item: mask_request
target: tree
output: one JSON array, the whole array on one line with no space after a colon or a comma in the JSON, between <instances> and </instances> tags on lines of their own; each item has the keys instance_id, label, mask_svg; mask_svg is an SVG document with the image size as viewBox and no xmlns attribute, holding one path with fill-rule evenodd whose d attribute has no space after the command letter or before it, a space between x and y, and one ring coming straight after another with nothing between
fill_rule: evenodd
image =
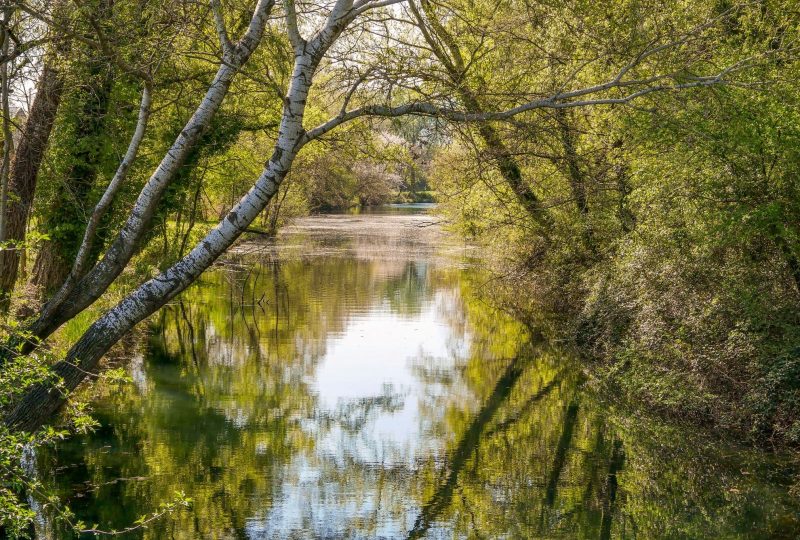
<instances>
[{"instance_id":1,"label":"tree","mask_svg":"<svg viewBox=\"0 0 800 540\"><path fill-rule=\"evenodd\" d=\"M36 189L38 176L61 100L64 84L58 57L68 52L71 41L54 28L50 38L52 50L45 60L37 85L36 95L21 131L21 136L8 170L8 202L3 209L3 225L0 229L0 241L6 243L0 253L0 312L5 312L10 302L10 296L17 278L21 252L24 248L26 231ZM63 15L63 1L54 4L53 15L58 21ZM35 44L32 39L26 46L17 45L15 54L23 55ZM6 154L4 160L12 156Z\"/></svg>"}]
</instances>

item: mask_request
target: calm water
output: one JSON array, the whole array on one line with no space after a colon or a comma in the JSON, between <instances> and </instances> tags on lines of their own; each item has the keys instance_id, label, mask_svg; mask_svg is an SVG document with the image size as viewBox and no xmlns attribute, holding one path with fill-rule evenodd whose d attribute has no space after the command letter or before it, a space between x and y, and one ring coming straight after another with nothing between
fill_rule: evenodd
<instances>
[{"instance_id":1,"label":"calm water","mask_svg":"<svg viewBox=\"0 0 800 540\"><path fill-rule=\"evenodd\" d=\"M799 503L788 494L791 469L778 460L618 410L590 391L572 360L555 350L530 343L523 327L480 300L476 254L443 234L427 207L412 206L358 215L330 215L305 219L285 231L275 244L245 244L155 319L145 353L130 365L131 382L116 384L94 402L100 427L93 435L69 440L38 460L40 478L66 498L79 519L104 529L125 527L182 491L194 501L191 507L126 536L136 538L795 538L800 532ZM39 528L50 537L65 536L43 511Z\"/></svg>"}]
</instances>

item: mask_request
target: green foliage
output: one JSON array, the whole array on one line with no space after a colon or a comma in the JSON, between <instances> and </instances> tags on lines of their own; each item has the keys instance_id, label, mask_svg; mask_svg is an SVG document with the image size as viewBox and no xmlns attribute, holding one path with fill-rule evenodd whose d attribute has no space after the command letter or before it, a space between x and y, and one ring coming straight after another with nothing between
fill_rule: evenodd
<instances>
[{"instance_id":1,"label":"green foliage","mask_svg":"<svg viewBox=\"0 0 800 540\"><path fill-rule=\"evenodd\" d=\"M35 514L25 497L35 494L42 502L51 505L58 510L58 519L69 522L71 513L42 484L36 477L33 469L36 452L57 442L74 433L85 433L96 426L96 422L89 417L84 404L74 403L67 414L68 424L62 429L48 427L33 434L11 431L5 426L0 427L0 528L8 538L29 538L33 528L32 524ZM51 356L42 353L35 355L18 355L5 365L0 378L0 407L5 408L27 387L40 384L51 387L53 391L60 391L61 383L48 368L52 360Z\"/></svg>"},{"instance_id":2,"label":"green foliage","mask_svg":"<svg viewBox=\"0 0 800 540\"><path fill-rule=\"evenodd\" d=\"M446 126L427 116L381 122L355 122L304 147L287 179L264 212L256 232L273 234L293 217L307 213L387 203L439 201L450 226L495 257L494 294L501 305L552 339L575 342L593 363L592 374L627 397L666 413L740 431L755 439L800 444L800 310L800 67L793 51L799 28L795 3L787 0L750 3L623 0L603 3L572 0L557 2L457 0L419 3L434 35L424 47L397 47L375 53L383 80L363 79L362 93L392 104L399 94L473 112L502 110L543 96L604 83L618 73L646 81L606 94L618 98L651 84L690 83L695 75L734 65L728 86L647 95L629 107L530 110L511 121ZM141 84L125 65L153 67L154 110L140 156L101 227L94 255L98 257L124 221L139 192L211 83L219 58L218 33L204 3L91 0L62 14L74 41L57 56L66 87L36 195L29 246L39 247L34 281L51 289L62 281L78 248L89 214L114 173L133 126ZM275 139L291 71L294 53L276 21L200 140L163 196L148 235L125 278L137 280L175 262L252 186ZM0 517L11 535L24 535L31 516L19 496L40 487L24 475L24 448L38 448L64 437L66 432L46 431L31 438L0 431ZM339 113L342 93L359 67L346 56L322 62L305 118L308 128ZM50 352L15 357L0 370L0 409L7 409L25 388L38 384L60 386L47 369L58 357L56 346ZM499 366L470 360L463 375L492 416L501 409L491 398L509 397L491 383L504 380ZM292 433L294 445L310 445L294 426L269 416L264 389L244 386L235 397L272 422L268 427ZM506 356L518 356L523 333L517 324L470 312L485 327L508 338L489 344ZM387 285L393 310L410 313L419 308L410 269L402 282ZM553 409L563 412L564 430L547 434L557 447L572 437L577 406L565 395ZM478 428L465 406L447 409L448 426L469 442ZM318 332L306 318L336 316L298 292L306 311L290 324L293 333ZM326 277L353 297L365 294L354 266ZM189 503L181 494L133 521L130 532ZM234 0L224 6L240 15L223 17L232 36L238 36L250 15L250 5ZM96 315L87 310L62 329L64 341L75 342ZM93 429L84 405L74 404L66 416L71 431ZM554 368L544 364L533 373L508 371L540 389ZM203 315L222 329L231 316L206 297ZM265 316L253 325L265 334L279 327L278 317ZM680 46L650 55L642 53L653 44L675 39ZM242 373L257 381L263 367L249 360ZM617 441L598 440L611 466ZM187 320L174 322L177 336L194 332ZM172 449L148 448L150 465ZM92 534L120 533L77 524L69 526ZM141 425L135 437L155 438L154 426ZM258 433L247 444L282 445ZM126 291L124 279L107 293L110 300ZM268 293L244 281L240 294ZM112 388L124 378L116 371L103 379ZM296 287L311 279L298 264ZM153 494L159 502L174 496L170 490ZM15 333L20 322L11 317L8 330ZM205 493L200 503L213 505L213 496ZM165 356L175 344L165 337ZM281 445L278 457L288 459L289 452Z\"/></svg>"},{"instance_id":3,"label":"green foliage","mask_svg":"<svg viewBox=\"0 0 800 540\"><path fill-rule=\"evenodd\" d=\"M752 439L798 444L797 342L800 337L800 152L800 93L797 57L781 47L797 38L797 13L781 0L752 5L664 5L664 11L642 12L636 3L565 8L540 5L540 20L528 13L520 23L533 25L558 14L563 24L531 30L546 35L552 50L573 49L616 57L640 46L654 27L691 24L709 15L726 13L727 24L713 30L714 49L702 62L724 66L743 54L754 54L747 71L737 76L743 84L650 97L633 108L588 108L561 117L543 114L502 131L505 142L513 146L523 175L546 205L549 225L544 228L521 209L487 150L468 133L437 155L434 164L435 187L443 196L443 209L456 230L490 248L496 259L495 296L552 338L574 342L595 363L592 373L628 398L665 413L748 434ZM508 88L509 66L500 75L475 72L475 79L496 93ZM455 32L465 51L477 46L481 34L468 25ZM475 10L475 26L501 23L502 12L483 13ZM576 179L589 202L585 211L580 208ZM518 77L540 84L530 73L520 69ZM543 75L557 81L561 67ZM589 29L577 33L567 20ZM592 81L591 69L580 74Z\"/></svg>"}]
</instances>

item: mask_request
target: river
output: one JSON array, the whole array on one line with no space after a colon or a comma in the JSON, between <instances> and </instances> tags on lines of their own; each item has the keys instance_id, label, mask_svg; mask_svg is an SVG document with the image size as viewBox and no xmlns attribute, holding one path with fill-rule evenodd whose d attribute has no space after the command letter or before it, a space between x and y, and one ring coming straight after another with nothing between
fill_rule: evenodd
<instances>
[{"instance_id":1,"label":"river","mask_svg":"<svg viewBox=\"0 0 800 540\"><path fill-rule=\"evenodd\" d=\"M800 502L789 492L794 471L790 461L627 410L595 391L573 359L556 349L531 340L525 327L486 303L480 293L487 279L480 269L480 252L445 233L430 206L410 204L359 214L313 216L295 222L274 241L256 239L242 244L182 296L153 318L148 341L127 368L130 380L112 383L92 401L99 427L89 435L71 438L38 458L38 474L45 486L61 495L79 520L105 530L125 528L182 492L192 500L190 508L178 510L124 536L132 538L793 538L800 534ZM50 537L70 537L48 511L40 510L39 531Z\"/></svg>"}]
</instances>

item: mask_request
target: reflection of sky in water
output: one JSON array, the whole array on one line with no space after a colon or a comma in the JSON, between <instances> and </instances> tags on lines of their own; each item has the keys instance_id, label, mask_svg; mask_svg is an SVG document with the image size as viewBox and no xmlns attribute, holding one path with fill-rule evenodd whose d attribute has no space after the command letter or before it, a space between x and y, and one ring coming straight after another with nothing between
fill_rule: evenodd
<instances>
[{"instance_id":1,"label":"reflection of sky in water","mask_svg":"<svg viewBox=\"0 0 800 540\"><path fill-rule=\"evenodd\" d=\"M421 417L418 403L431 395L431 385L421 382L415 368L422 362L435 364L440 370L451 370L467 352L469 340L454 340L452 325L441 318L449 306L447 293L440 291L425 300L418 313L411 315L400 315L392 311L387 300L351 319L343 332L328 339L325 357L321 360L310 383L317 397L318 416L305 422L304 427L317 438L313 456L298 455L284 469L275 505L262 518L254 517L248 523L248 533L254 537L290 537L293 532L313 530L316 536L339 537L351 522L370 519L380 512L374 531L375 537L394 537L409 528L420 509L408 506L394 516L381 507L381 488L358 493L348 490L346 482L332 481L325 471L333 467L353 467L353 462L378 487L382 469L396 477L412 474L416 461L440 452L440 440L426 436L423 425L432 421Z\"/></svg>"},{"instance_id":2,"label":"reflection of sky in water","mask_svg":"<svg viewBox=\"0 0 800 540\"><path fill-rule=\"evenodd\" d=\"M154 522L142 538L402 538L410 532L429 538L602 538L605 530L613 537L762 538L800 528L796 504L776 482L763 453L755 457L763 472L751 475L746 453L643 418L617 414L578 383L582 378L558 352L526 346L523 328L470 296L475 277L462 244L445 242L441 228L428 226L433 216L392 211L392 215L314 216L287 227L277 242L249 243L165 310L144 356L129 365L133 381L96 400L95 411L104 426L95 433L61 442L56 462L43 462L42 477L59 485L79 519L107 528L130 526L139 516L153 513L179 489L194 499L194 507Z\"/></svg>"},{"instance_id":3,"label":"reflection of sky in water","mask_svg":"<svg viewBox=\"0 0 800 540\"><path fill-rule=\"evenodd\" d=\"M342 335L329 341L328 352L317 369L314 387L319 396L319 407L332 411L339 407L365 398L398 397L404 405L398 412L380 414L373 418L373 431L376 440L403 447L414 442L419 437L416 400L419 389L419 382L412 369L416 358L433 357L444 367L453 362L447 346L452 329L437 317L437 297L424 306L421 314L411 317L401 317L390 312L385 304L351 321Z\"/></svg>"},{"instance_id":4,"label":"reflection of sky in water","mask_svg":"<svg viewBox=\"0 0 800 540\"><path fill-rule=\"evenodd\" d=\"M409 530L417 511L407 506L399 515L389 515L382 506L382 500L387 494L379 489L357 495L347 491L346 484L326 481L320 470L303 458L299 456L283 470L282 485L275 487L283 494L263 518L250 518L245 529L249 538L401 538L403 531ZM370 533L355 530L354 523L374 522Z\"/></svg>"}]
</instances>

